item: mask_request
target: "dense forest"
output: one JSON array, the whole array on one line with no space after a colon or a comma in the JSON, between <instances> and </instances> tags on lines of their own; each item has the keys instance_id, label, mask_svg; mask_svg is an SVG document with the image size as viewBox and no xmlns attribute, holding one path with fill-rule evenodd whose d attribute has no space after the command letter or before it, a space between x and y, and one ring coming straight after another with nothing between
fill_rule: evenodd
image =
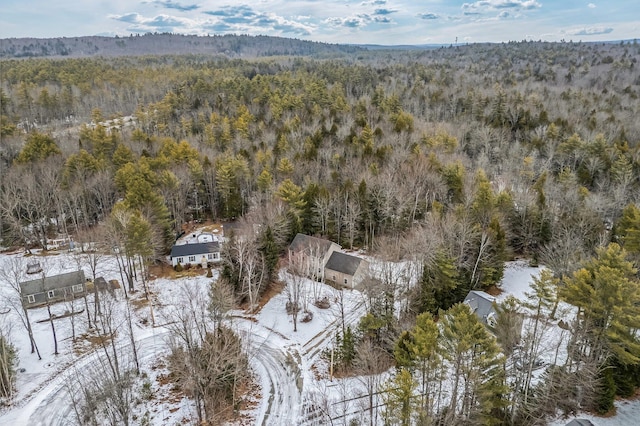
<instances>
[{"instance_id":1,"label":"dense forest","mask_svg":"<svg viewBox=\"0 0 640 426\"><path fill-rule=\"evenodd\" d=\"M391 424L542 424L558 410L569 412L584 408L604 413L612 410L615 395L631 396L640 385L640 285L637 268L640 261L640 74L637 69L638 44L517 42L420 50L333 49L330 57L303 56L315 51L266 51L251 60L201 54L50 59L5 59L1 61L0 246L46 247L46 239L58 234L83 236L107 222L116 222L129 249L149 263L161 262L186 221L209 219L235 222L249 233L227 244L223 277L234 290L239 303L254 295L243 290L247 264L238 254L253 247L261 268L259 292L273 279L278 257L298 232L324 237L386 260L407 260L417 267L418 284L399 293L400 283L383 275L371 285L369 311L356 330L347 329L339 338L337 360L346 375L358 368L358 350L378 351L385 360L369 367L369 374L394 365L397 373L387 387L387 421ZM486 331L460 304L469 290L493 289L503 278L504 262L518 257L548 267L540 278L528 308L554 316L561 301L578 308L564 319L572 331L566 362L548 369L540 381L532 381L531 369L507 369L504 362L515 346L512 334ZM440 406L437 383L443 373L462 378L446 406ZM498 320L506 331L518 307L508 305ZM534 348L541 338L537 320L524 348ZM244 45L258 40L223 38ZM420 398L410 397L419 388Z\"/></svg>"},{"instance_id":2,"label":"dense forest","mask_svg":"<svg viewBox=\"0 0 640 426\"><path fill-rule=\"evenodd\" d=\"M140 55L189 54L221 55L227 57L247 57L285 55L306 55L323 56L342 55L357 52L364 49L354 46L321 43L280 37L236 35L221 35L199 36L168 33L150 33L142 35L138 34L125 37L106 37L102 36L66 37L48 39L26 38L18 38L4 39L0 45L0 58L65 57L69 58L101 56L108 57Z\"/></svg>"}]
</instances>

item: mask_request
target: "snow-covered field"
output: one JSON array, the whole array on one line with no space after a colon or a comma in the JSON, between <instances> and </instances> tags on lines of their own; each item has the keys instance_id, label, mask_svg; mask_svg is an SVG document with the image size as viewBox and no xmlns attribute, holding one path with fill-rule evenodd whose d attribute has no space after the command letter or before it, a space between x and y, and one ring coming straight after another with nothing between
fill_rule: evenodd
<instances>
[{"instance_id":1,"label":"snow-covered field","mask_svg":"<svg viewBox=\"0 0 640 426\"><path fill-rule=\"evenodd\" d=\"M17 349L19 362L16 384L17 392L9 407L0 408L0 424L15 425L73 425L75 420L67 395L68 375L72 370L81 369L95 362L101 354L83 336L88 330L88 321L86 307L82 299L75 300L73 310L69 301L51 305L52 313L59 316L71 311L85 311L77 315L54 320L58 344L58 355L54 355L54 342L50 322L37 322L49 318L47 308L30 309L29 313L36 342L42 357L40 361L36 353L31 353L28 335L15 308L19 306L19 297L4 279L0 279L0 311L7 312L1 317L3 328L9 332L9 339ZM140 350L139 355L145 367L149 368L167 352L165 337L168 331L161 327L154 328L145 326L148 314L146 310L133 310L134 334ZM20 254L0 255L0 267L5 274L17 265L26 266L27 261L38 259L47 276L83 269L87 278L92 276L90 268L83 264L77 255L67 252L42 256L34 256L28 260ZM115 258L105 255L97 265L96 276L103 276L106 280L116 279L121 281ZM88 296L89 310L93 314L92 296ZM122 293L118 291L119 304L124 307ZM71 341L75 330L77 339L75 344ZM142 296L140 292L131 296L135 299ZM25 274L21 280L34 279ZM123 338L118 345L128 345Z\"/></svg>"}]
</instances>

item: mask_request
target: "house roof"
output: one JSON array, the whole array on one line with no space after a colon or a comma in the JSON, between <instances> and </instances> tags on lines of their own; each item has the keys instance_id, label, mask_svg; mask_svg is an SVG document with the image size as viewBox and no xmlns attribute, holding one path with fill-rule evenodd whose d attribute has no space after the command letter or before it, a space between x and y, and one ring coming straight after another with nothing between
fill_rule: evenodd
<instances>
[{"instance_id":1,"label":"house roof","mask_svg":"<svg viewBox=\"0 0 640 426\"><path fill-rule=\"evenodd\" d=\"M20 283L21 293L24 294L32 294L41 293L45 291L59 289L72 286L78 284L83 284L85 281L85 276L83 270L76 271L52 276L47 276L43 279L41 278Z\"/></svg>"},{"instance_id":2,"label":"house roof","mask_svg":"<svg viewBox=\"0 0 640 426\"><path fill-rule=\"evenodd\" d=\"M467 303L475 314L482 319L485 320L490 313L495 312L493 305L495 298L487 293L480 291L473 290L468 293L464 300L464 303Z\"/></svg>"},{"instance_id":3,"label":"house roof","mask_svg":"<svg viewBox=\"0 0 640 426\"><path fill-rule=\"evenodd\" d=\"M293 252L299 252L314 249L320 254L324 255L330 248L332 244L336 244L331 241L298 233L290 245L289 250Z\"/></svg>"},{"instance_id":4,"label":"house roof","mask_svg":"<svg viewBox=\"0 0 640 426\"><path fill-rule=\"evenodd\" d=\"M569 423L568 422L566 426L594 426L594 425L590 420L584 419L573 419Z\"/></svg>"},{"instance_id":5,"label":"house roof","mask_svg":"<svg viewBox=\"0 0 640 426\"><path fill-rule=\"evenodd\" d=\"M358 257L339 252L333 252L330 257L325 267L334 271L350 275L354 275L360 265L364 260Z\"/></svg>"},{"instance_id":6,"label":"house roof","mask_svg":"<svg viewBox=\"0 0 640 426\"><path fill-rule=\"evenodd\" d=\"M198 243L178 245L173 245L170 256L172 258L184 256L196 255L219 252L220 250L220 246L218 242L207 242L203 243Z\"/></svg>"}]
</instances>

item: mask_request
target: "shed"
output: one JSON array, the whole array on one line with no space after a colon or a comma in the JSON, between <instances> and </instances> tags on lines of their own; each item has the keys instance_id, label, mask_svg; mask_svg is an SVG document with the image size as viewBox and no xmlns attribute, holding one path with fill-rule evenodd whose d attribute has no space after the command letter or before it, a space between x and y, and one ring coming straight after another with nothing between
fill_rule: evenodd
<instances>
[{"instance_id":1,"label":"shed","mask_svg":"<svg viewBox=\"0 0 640 426\"><path fill-rule=\"evenodd\" d=\"M97 277L94 282L94 285L97 290L102 292L103 291L107 291L107 290L111 292L119 288L119 285L117 280L110 280L108 283L107 280L103 277Z\"/></svg>"},{"instance_id":2,"label":"shed","mask_svg":"<svg viewBox=\"0 0 640 426\"><path fill-rule=\"evenodd\" d=\"M40 263L36 260L27 264L27 269L26 273L29 274L34 274L42 272L42 268Z\"/></svg>"}]
</instances>

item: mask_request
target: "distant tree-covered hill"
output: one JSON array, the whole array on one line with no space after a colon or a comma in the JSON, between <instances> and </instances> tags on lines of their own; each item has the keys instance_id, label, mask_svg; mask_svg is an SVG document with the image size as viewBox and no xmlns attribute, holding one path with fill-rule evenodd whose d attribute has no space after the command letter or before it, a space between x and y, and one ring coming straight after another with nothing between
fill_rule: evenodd
<instances>
[{"instance_id":1,"label":"distant tree-covered hill","mask_svg":"<svg viewBox=\"0 0 640 426\"><path fill-rule=\"evenodd\" d=\"M323 43L278 37L264 36L234 35L208 36L183 35L167 33L154 33L156 34L132 35L128 37L109 37L95 36L51 38L47 39L25 38L0 39L0 58L43 57L80 57L103 56L111 57L118 56L170 54L217 54L232 57L252 57L282 55L313 56L324 55L331 56L337 54L342 55L363 50L361 47Z\"/></svg>"}]
</instances>

